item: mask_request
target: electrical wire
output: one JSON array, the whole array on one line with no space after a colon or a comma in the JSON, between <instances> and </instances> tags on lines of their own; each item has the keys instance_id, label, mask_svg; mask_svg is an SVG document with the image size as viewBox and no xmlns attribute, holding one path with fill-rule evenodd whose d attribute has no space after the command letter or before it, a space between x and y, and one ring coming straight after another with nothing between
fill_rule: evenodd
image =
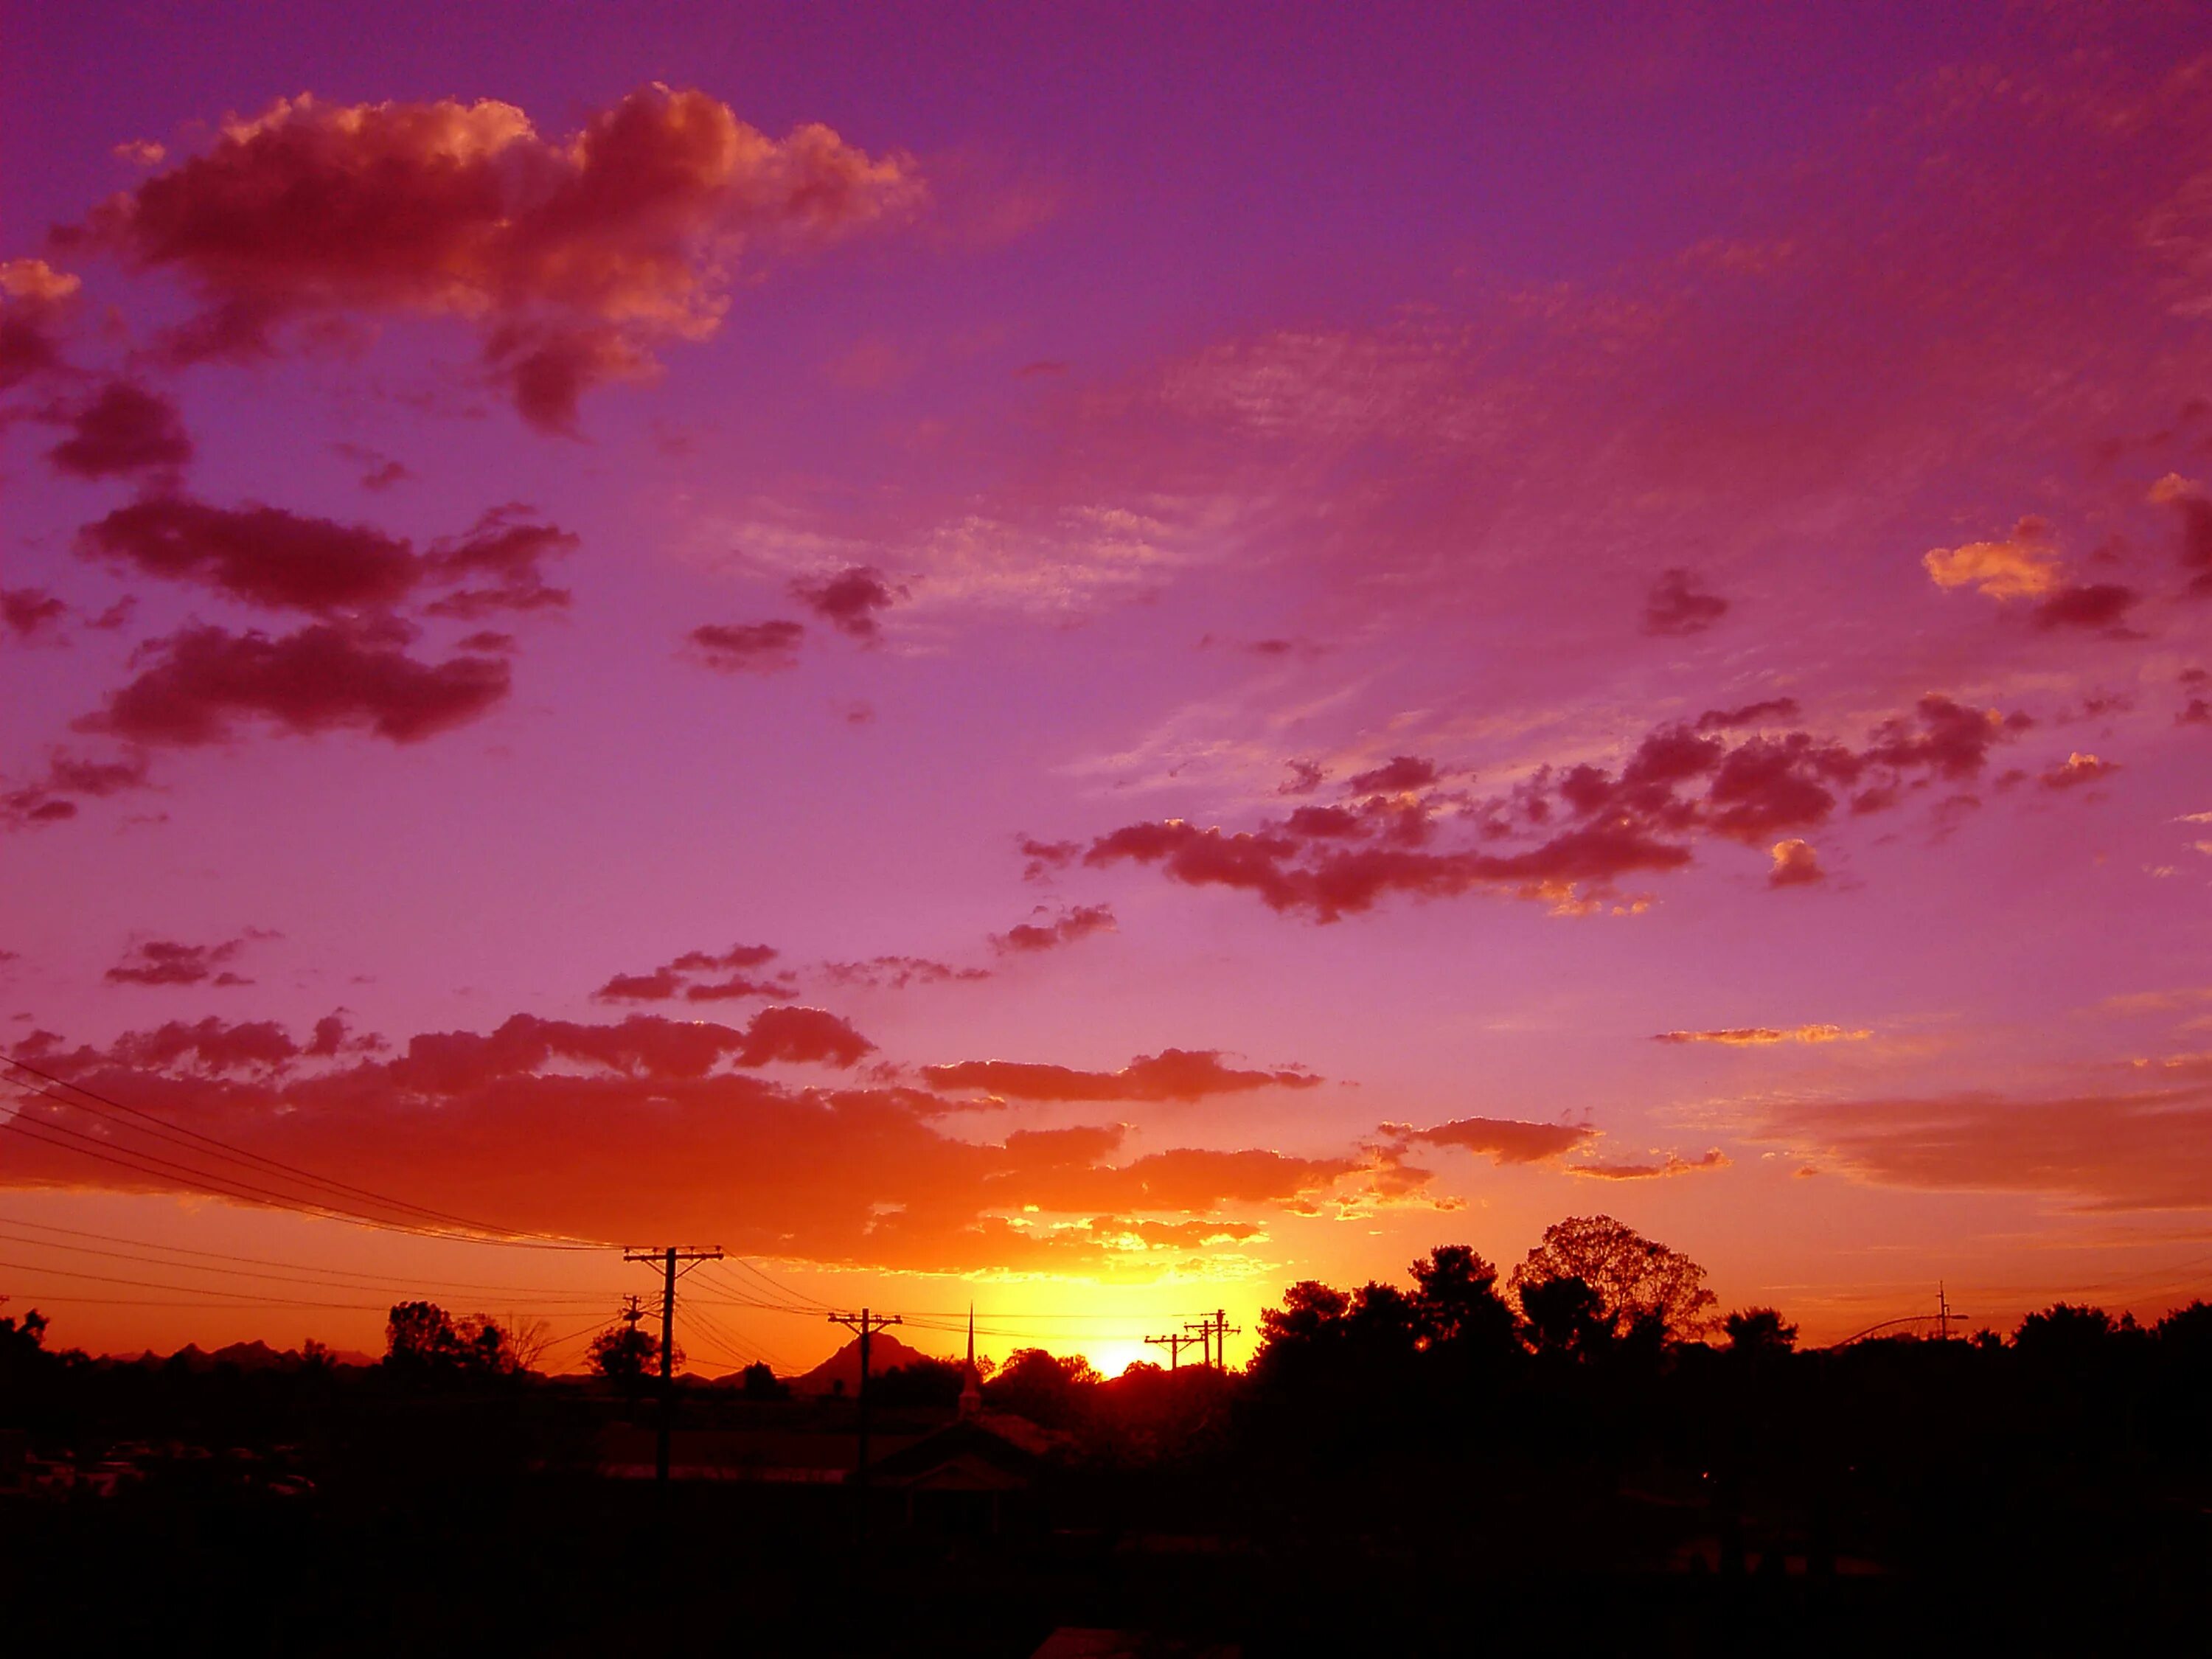
<instances>
[{"instance_id":1,"label":"electrical wire","mask_svg":"<svg viewBox=\"0 0 2212 1659\"><path fill-rule=\"evenodd\" d=\"M307 1264L204 1249L70 1228L16 1218L0 1216L0 1227L15 1227L162 1252L257 1266L299 1268L302 1272L369 1280L380 1284L414 1282L359 1270L313 1267ZM551 1288L441 1279L424 1283L424 1288L530 1294ZM18 1242L47 1244L55 1249L83 1249L55 1242L26 1239ZM161 1264L183 1267L190 1264Z\"/></svg>"},{"instance_id":2,"label":"electrical wire","mask_svg":"<svg viewBox=\"0 0 2212 1659\"><path fill-rule=\"evenodd\" d=\"M10 1084L91 1115L115 1121L117 1113L153 1127L137 1131L179 1146L196 1141L210 1150L205 1153L247 1168L275 1171L298 1184L355 1196L390 1210L412 1213L465 1234L569 1249L610 1248L603 1242L507 1228L426 1206L349 1183L255 1152L129 1105L8 1054L0 1053L0 1062L86 1098L79 1100L10 1078ZM310 1199L307 1201L343 1212L345 1206Z\"/></svg>"},{"instance_id":3,"label":"electrical wire","mask_svg":"<svg viewBox=\"0 0 2212 1659\"><path fill-rule=\"evenodd\" d=\"M175 1291L188 1295L204 1294L209 1287L151 1281L0 1260L0 1267L18 1273L42 1274L62 1278L146 1289ZM340 1304L270 1296L252 1299L258 1304L314 1307L349 1306L362 1308L371 1312L382 1310L372 1304ZM27 1291L25 1300L32 1299Z\"/></svg>"},{"instance_id":4,"label":"electrical wire","mask_svg":"<svg viewBox=\"0 0 2212 1659\"><path fill-rule=\"evenodd\" d=\"M324 1219L338 1220L377 1230L464 1243L534 1249L607 1248L550 1244L533 1241L454 1232L378 1218L254 1186L247 1182L181 1164L135 1147L123 1148L49 1121L27 1125L20 1114L0 1122L0 1130L73 1154L124 1168L173 1185L170 1177L180 1176L191 1183L190 1189Z\"/></svg>"}]
</instances>

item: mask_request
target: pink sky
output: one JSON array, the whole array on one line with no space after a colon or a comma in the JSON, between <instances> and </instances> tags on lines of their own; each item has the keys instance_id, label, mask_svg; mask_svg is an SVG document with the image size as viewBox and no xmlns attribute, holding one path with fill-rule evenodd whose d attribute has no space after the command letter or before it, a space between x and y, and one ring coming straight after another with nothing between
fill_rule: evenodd
<instances>
[{"instance_id":1,"label":"pink sky","mask_svg":"<svg viewBox=\"0 0 2212 1659\"><path fill-rule=\"evenodd\" d=\"M222 27L183 6L17 8L1 74L6 820L0 1007L12 1053L230 1146L500 1227L625 1243L720 1242L813 1300L989 1316L997 1349L1037 1339L1118 1367L1151 1332L1218 1305L1245 1324L1291 1279L1382 1277L1453 1239L1510 1266L1561 1215L1606 1211L1705 1262L1723 1306L1775 1303L1822 1339L1950 1297L1992 1323L2061 1296L2154 1310L2204 1290L2212 1242L2212 47L2192 7L1966 8L1396 9L1385 17L1229 8L770 9L314 6ZM307 1336L368 1349L402 1289L585 1330L643 1276L610 1254L441 1243L230 1202L20 1133L0 1135L0 1290L95 1350ZM726 1306L697 1361L817 1358L838 1334L816 1316ZM0 1112L145 1149L127 1127L13 1093Z\"/></svg>"}]
</instances>

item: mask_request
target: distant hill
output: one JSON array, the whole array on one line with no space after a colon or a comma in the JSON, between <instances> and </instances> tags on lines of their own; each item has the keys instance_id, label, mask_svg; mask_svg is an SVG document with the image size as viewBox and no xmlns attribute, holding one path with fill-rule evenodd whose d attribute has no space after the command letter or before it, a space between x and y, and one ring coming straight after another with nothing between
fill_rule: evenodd
<instances>
[{"instance_id":1,"label":"distant hill","mask_svg":"<svg viewBox=\"0 0 2212 1659\"><path fill-rule=\"evenodd\" d=\"M168 1356L160 1356L149 1350L137 1356L106 1356L106 1364L157 1366L174 1362L192 1371L205 1372L228 1364L245 1371L297 1369L304 1361L301 1353L292 1350L277 1350L258 1340L229 1345L210 1352L190 1344ZM328 1354L331 1363L343 1366L368 1366L377 1363L374 1357L356 1352L333 1350Z\"/></svg>"},{"instance_id":2,"label":"distant hill","mask_svg":"<svg viewBox=\"0 0 2212 1659\"><path fill-rule=\"evenodd\" d=\"M860 1340L857 1335L822 1364L800 1376L787 1380L795 1395L830 1394L838 1382L842 1383L845 1395L857 1394L860 1378ZM911 1363L938 1358L921 1353L902 1342L888 1332L878 1332L871 1338L870 1370L873 1376Z\"/></svg>"}]
</instances>

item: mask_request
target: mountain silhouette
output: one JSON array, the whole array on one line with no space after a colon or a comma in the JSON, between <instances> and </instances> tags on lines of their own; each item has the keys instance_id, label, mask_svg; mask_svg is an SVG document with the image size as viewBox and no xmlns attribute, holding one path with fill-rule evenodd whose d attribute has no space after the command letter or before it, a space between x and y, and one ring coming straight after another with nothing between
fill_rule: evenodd
<instances>
[{"instance_id":1,"label":"mountain silhouette","mask_svg":"<svg viewBox=\"0 0 2212 1659\"><path fill-rule=\"evenodd\" d=\"M858 1393L860 1370L860 1340L856 1335L830 1357L809 1371L787 1381L793 1393L802 1395L830 1394L839 1382L848 1396ZM931 1358L902 1342L887 1332L878 1332L871 1338L870 1371L878 1376L892 1369Z\"/></svg>"}]
</instances>

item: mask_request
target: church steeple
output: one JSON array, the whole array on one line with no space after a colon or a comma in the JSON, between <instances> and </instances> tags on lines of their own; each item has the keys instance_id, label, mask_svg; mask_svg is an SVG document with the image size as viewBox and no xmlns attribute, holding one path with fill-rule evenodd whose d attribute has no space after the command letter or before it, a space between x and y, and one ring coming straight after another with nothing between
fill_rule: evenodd
<instances>
[{"instance_id":1,"label":"church steeple","mask_svg":"<svg viewBox=\"0 0 2212 1659\"><path fill-rule=\"evenodd\" d=\"M971 1417L981 1410L980 1379L975 1362L974 1310L972 1301L969 1310L967 1353L963 1373L963 1384L957 1405L961 1418Z\"/></svg>"}]
</instances>

